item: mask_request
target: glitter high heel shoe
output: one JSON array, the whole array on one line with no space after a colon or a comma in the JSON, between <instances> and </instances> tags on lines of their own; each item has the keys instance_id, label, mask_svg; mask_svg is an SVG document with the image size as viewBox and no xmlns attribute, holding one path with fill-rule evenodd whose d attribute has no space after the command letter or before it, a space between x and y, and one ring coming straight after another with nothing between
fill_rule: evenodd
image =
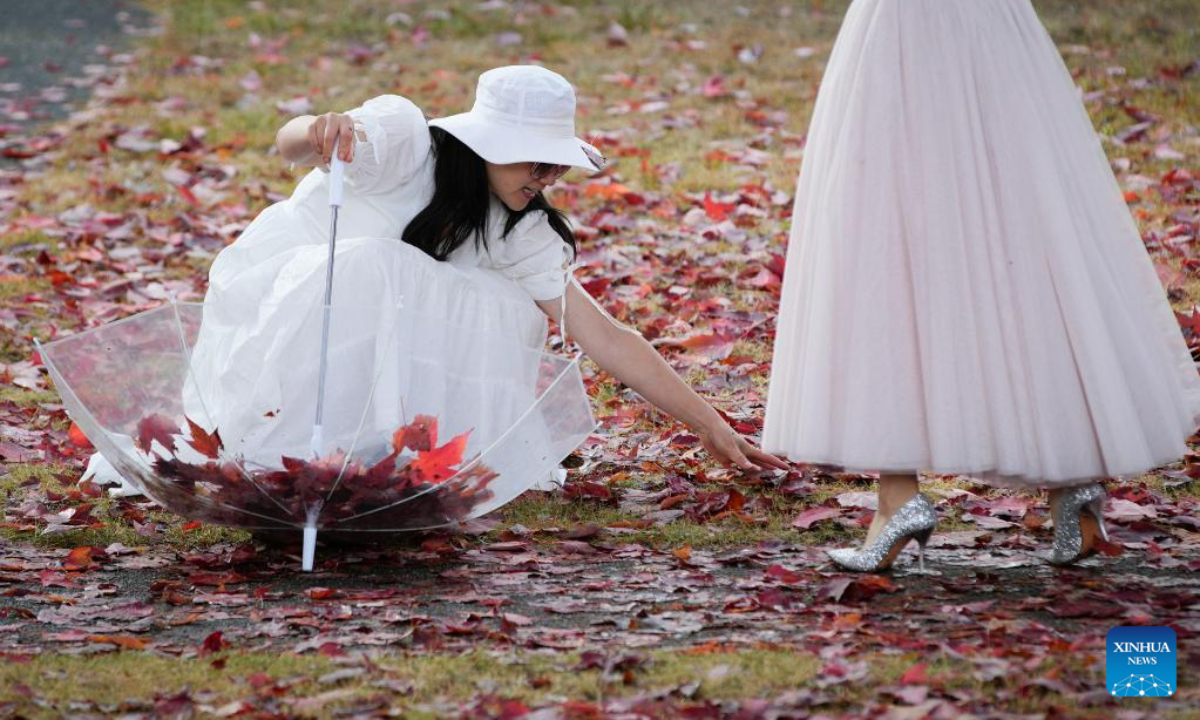
<instances>
[{"instance_id":1,"label":"glitter high heel shoe","mask_svg":"<svg viewBox=\"0 0 1200 720\"><path fill-rule=\"evenodd\" d=\"M867 547L860 551L849 549L838 549L827 551L828 556L838 565L845 569L860 572L877 572L888 568L909 540L916 539L918 544L919 569L924 572L924 549L937 523L937 512L932 502L919 491L914 497L905 502L887 522L875 540Z\"/></svg>"},{"instance_id":2,"label":"glitter high heel shoe","mask_svg":"<svg viewBox=\"0 0 1200 720\"><path fill-rule=\"evenodd\" d=\"M1103 520L1103 510L1107 494L1105 489L1099 482L1067 488L1051 506L1054 528L1053 548L1048 561L1055 565L1067 565L1094 552L1092 541L1097 535L1107 543L1108 537Z\"/></svg>"}]
</instances>

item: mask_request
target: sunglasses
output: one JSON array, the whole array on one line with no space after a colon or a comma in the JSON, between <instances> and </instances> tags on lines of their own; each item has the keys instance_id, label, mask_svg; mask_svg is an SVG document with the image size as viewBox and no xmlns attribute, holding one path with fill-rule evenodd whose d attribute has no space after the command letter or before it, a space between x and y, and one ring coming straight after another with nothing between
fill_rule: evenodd
<instances>
[{"instance_id":1,"label":"sunglasses","mask_svg":"<svg viewBox=\"0 0 1200 720\"><path fill-rule=\"evenodd\" d=\"M557 181L572 167L568 165L559 165L541 162L533 162L531 168L531 174L534 179L541 181L545 180L550 181Z\"/></svg>"}]
</instances>

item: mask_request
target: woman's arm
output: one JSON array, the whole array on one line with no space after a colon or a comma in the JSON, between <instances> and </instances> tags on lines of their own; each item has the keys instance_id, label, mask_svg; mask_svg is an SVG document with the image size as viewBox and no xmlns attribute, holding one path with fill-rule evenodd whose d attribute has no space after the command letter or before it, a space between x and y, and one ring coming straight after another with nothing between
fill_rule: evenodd
<instances>
[{"instance_id":1,"label":"woman's arm","mask_svg":"<svg viewBox=\"0 0 1200 720\"><path fill-rule=\"evenodd\" d=\"M598 365L653 404L687 425L699 436L705 449L724 465L734 464L744 470L771 469L789 470L787 462L756 448L735 432L711 406L688 386L638 332L621 324L605 312L578 283L572 282L567 285L566 318L567 332ZM561 310L560 299L537 301L545 313L559 322Z\"/></svg>"},{"instance_id":2,"label":"woman's arm","mask_svg":"<svg viewBox=\"0 0 1200 720\"><path fill-rule=\"evenodd\" d=\"M334 146L338 148L340 158L349 164L353 159L355 144L353 140L354 121L349 115L333 112L317 116L307 115L296 117L289 121L277 132L276 145L285 161L303 166L327 164L331 161Z\"/></svg>"}]
</instances>

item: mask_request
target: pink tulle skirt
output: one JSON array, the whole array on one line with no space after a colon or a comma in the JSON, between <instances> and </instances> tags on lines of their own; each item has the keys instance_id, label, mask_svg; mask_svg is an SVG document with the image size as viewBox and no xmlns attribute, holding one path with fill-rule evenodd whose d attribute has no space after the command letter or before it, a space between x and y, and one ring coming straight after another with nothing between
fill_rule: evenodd
<instances>
[{"instance_id":1,"label":"pink tulle skirt","mask_svg":"<svg viewBox=\"0 0 1200 720\"><path fill-rule=\"evenodd\" d=\"M1096 478L1134 475L1181 458L1200 415L1200 378L1072 79L1028 0L856 0L848 11L819 93L799 182L776 339L764 436L764 448L797 461L840 465L851 471L964 473L997 486L1063 487Z\"/></svg>"}]
</instances>

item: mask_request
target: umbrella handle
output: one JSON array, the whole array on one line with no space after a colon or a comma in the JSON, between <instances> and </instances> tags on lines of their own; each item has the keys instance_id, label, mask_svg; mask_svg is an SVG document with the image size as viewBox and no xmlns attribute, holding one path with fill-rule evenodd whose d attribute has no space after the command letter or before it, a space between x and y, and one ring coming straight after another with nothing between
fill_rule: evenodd
<instances>
[{"instance_id":1,"label":"umbrella handle","mask_svg":"<svg viewBox=\"0 0 1200 720\"><path fill-rule=\"evenodd\" d=\"M343 194L345 163L339 158L337 145L335 144L332 157L330 164L329 183L329 203L331 207L341 207L343 202Z\"/></svg>"}]
</instances>

